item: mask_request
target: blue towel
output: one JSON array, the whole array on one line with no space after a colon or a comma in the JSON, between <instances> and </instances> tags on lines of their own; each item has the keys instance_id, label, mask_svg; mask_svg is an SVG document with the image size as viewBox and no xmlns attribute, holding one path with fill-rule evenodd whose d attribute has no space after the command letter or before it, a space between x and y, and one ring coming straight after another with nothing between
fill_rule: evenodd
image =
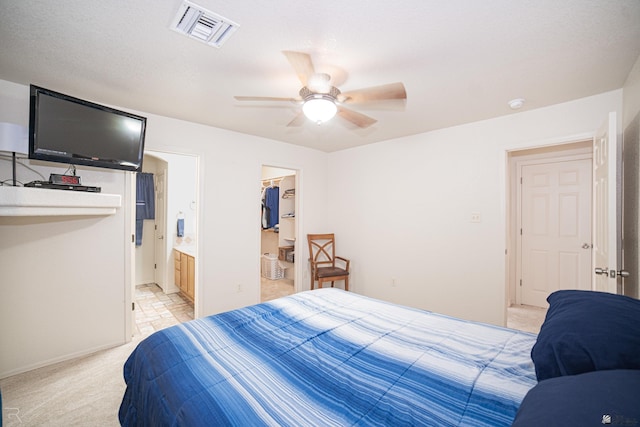
<instances>
[{"instance_id":1,"label":"blue towel","mask_svg":"<svg viewBox=\"0 0 640 427\"><path fill-rule=\"evenodd\" d=\"M152 173L136 173L136 219L155 219L155 200L154 177Z\"/></svg>"},{"instance_id":2,"label":"blue towel","mask_svg":"<svg viewBox=\"0 0 640 427\"><path fill-rule=\"evenodd\" d=\"M135 245L137 246L141 246L142 242L143 224L143 220L141 219L136 219L135 224L136 228L135 239Z\"/></svg>"},{"instance_id":3,"label":"blue towel","mask_svg":"<svg viewBox=\"0 0 640 427\"><path fill-rule=\"evenodd\" d=\"M183 220L182 218L177 220L177 236L180 237L184 237L184 218Z\"/></svg>"},{"instance_id":4,"label":"blue towel","mask_svg":"<svg viewBox=\"0 0 640 427\"><path fill-rule=\"evenodd\" d=\"M136 246L142 245L143 219L155 219L155 200L154 179L152 173L136 173Z\"/></svg>"}]
</instances>

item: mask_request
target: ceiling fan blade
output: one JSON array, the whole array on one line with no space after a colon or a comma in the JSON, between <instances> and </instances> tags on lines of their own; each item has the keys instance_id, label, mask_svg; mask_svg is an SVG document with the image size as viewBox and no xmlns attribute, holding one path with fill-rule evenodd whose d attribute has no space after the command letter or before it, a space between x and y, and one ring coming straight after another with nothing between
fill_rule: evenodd
<instances>
[{"instance_id":1,"label":"ceiling fan blade","mask_svg":"<svg viewBox=\"0 0 640 427\"><path fill-rule=\"evenodd\" d=\"M341 93L338 97L338 101L345 103L360 103L372 101L391 100L406 99L407 95L403 83L398 82L389 84Z\"/></svg>"},{"instance_id":2,"label":"ceiling fan blade","mask_svg":"<svg viewBox=\"0 0 640 427\"><path fill-rule=\"evenodd\" d=\"M341 117L353 123L359 127L364 128L368 127L373 124L377 122L377 120L370 117L366 115L347 109L343 107L339 107L337 114Z\"/></svg>"},{"instance_id":3,"label":"ceiling fan blade","mask_svg":"<svg viewBox=\"0 0 640 427\"><path fill-rule=\"evenodd\" d=\"M239 101L282 101L295 102L299 102L299 100L294 98L274 97L268 97L248 96L234 96L235 99Z\"/></svg>"},{"instance_id":4,"label":"ceiling fan blade","mask_svg":"<svg viewBox=\"0 0 640 427\"><path fill-rule=\"evenodd\" d=\"M297 75L303 86L306 86L307 84L308 77L315 74L315 69L312 62L310 55L301 52L289 51L283 51L283 53L287 58L291 65L294 69Z\"/></svg>"},{"instance_id":5,"label":"ceiling fan blade","mask_svg":"<svg viewBox=\"0 0 640 427\"><path fill-rule=\"evenodd\" d=\"M287 125L287 127L296 127L301 126L305 123L306 117L302 111L295 116Z\"/></svg>"}]
</instances>

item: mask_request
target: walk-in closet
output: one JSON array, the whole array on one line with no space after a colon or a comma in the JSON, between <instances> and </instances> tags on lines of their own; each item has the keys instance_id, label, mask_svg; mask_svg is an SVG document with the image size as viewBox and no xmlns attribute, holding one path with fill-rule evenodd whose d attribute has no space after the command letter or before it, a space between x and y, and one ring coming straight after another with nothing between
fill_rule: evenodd
<instances>
[{"instance_id":1,"label":"walk-in closet","mask_svg":"<svg viewBox=\"0 0 640 427\"><path fill-rule=\"evenodd\" d=\"M261 288L261 301L266 301L295 293L295 266L296 224L296 171L294 170L263 166L262 171L260 210L261 249L260 258Z\"/></svg>"}]
</instances>

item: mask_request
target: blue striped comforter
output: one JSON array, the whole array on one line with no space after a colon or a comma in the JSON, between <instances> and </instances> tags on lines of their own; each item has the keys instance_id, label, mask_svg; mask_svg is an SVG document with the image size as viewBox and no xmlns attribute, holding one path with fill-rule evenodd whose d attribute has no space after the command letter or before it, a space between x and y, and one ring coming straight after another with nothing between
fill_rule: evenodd
<instances>
[{"instance_id":1,"label":"blue striped comforter","mask_svg":"<svg viewBox=\"0 0 640 427\"><path fill-rule=\"evenodd\" d=\"M235 425L240 426L348 426L353 425L394 426L426 425L441 426L509 426L525 393L536 383L530 352L536 335L461 320L379 301L336 289L327 288L299 293L288 297L200 319L157 332L140 343L123 366L127 388L118 414L122 425L179 426Z\"/></svg>"}]
</instances>

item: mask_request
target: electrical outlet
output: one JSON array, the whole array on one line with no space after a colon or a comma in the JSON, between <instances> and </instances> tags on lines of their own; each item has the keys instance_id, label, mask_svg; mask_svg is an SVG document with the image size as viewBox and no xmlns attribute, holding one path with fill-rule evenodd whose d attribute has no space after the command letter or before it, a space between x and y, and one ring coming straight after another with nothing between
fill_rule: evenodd
<instances>
[{"instance_id":1,"label":"electrical outlet","mask_svg":"<svg viewBox=\"0 0 640 427\"><path fill-rule=\"evenodd\" d=\"M237 284L237 288L236 289L237 293L239 293L243 292L243 285L241 284Z\"/></svg>"},{"instance_id":2,"label":"electrical outlet","mask_svg":"<svg viewBox=\"0 0 640 427\"><path fill-rule=\"evenodd\" d=\"M481 214L478 212L472 212L470 218L470 222L475 223L480 223L481 221Z\"/></svg>"},{"instance_id":3,"label":"electrical outlet","mask_svg":"<svg viewBox=\"0 0 640 427\"><path fill-rule=\"evenodd\" d=\"M392 287L396 287L397 285L397 280L394 276L391 280L391 285Z\"/></svg>"}]
</instances>

